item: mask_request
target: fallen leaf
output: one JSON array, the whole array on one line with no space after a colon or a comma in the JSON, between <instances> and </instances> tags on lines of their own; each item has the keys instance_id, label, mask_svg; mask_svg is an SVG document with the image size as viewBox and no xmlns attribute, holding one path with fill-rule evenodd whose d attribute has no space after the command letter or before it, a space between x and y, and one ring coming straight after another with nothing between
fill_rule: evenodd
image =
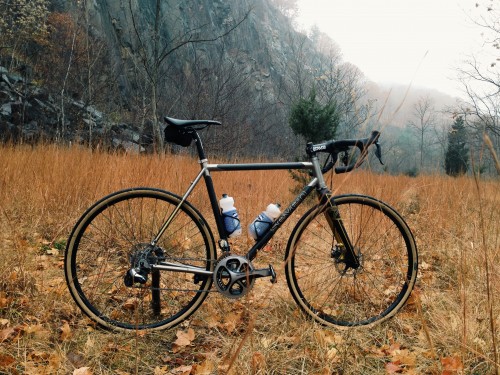
<instances>
[{"instance_id":1,"label":"fallen leaf","mask_svg":"<svg viewBox=\"0 0 500 375\"><path fill-rule=\"evenodd\" d=\"M238 328L241 324L242 316L242 312L233 312L226 314L224 317L224 322L222 326L226 331L227 333L232 334L236 329L237 326Z\"/></svg>"},{"instance_id":2,"label":"fallen leaf","mask_svg":"<svg viewBox=\"0 0 500 375\"><path fill-rule=\"evenodd\" d=\"M4 354L0 353L0 368L6 368L13 364L15 362L15 358L12 356L8 354Z\"/></svg>"},{"instance_id":3,"label":"fallen leaf","mask_svg":"<svg viewBox=\"0 0 500 375\"><path fill-rule=\"evenodd\" d=\"M211 315L207 317L206 324L208 328L214 328L218 326L220 322L216 315Z\"/></svg>"},{"instance_id":4,"label":"fallen leaf","mask_svg":"<svg viewBox=\"0 0 500 375\"><path fill-rule=\"evenodd\" d=\"M326 330L318 330L314 332L314 336L320 345L325 346L335 345L342 344L344 340L342 336Z\"/></svg>"},{"instance_id":5,"label":"fallen leaf","mask_svg":"<svg viewBox=\"0 0 500 375\"><path fill-rule=\"evenodd\" d=\"M49 372L53 373L57 372L56 369L59 369L63 360L63 358L60 353L56 352L54 352L49 355L47 370L48 368Z\"/></svg>"},{"instance_id":6,"label":"fallen leaf","mask_svg":"<svg viewBox=\"0 0 500 375\"><path fill-rule=\"evenodd\" d=\"M0 331L0 342L3 342L9 339L10 338L12 338L13 334L16 332L14 328L10 327L8 327Z\"/></svg>"},{"instance_id":7,"label":"fallen leaf","mask_svg":"<svg viewBox=\"0 0 500 375\"><path fill-rule=\"evenodd\" d=\"M186 331L177 331L176 335L177 337L176 341L175 341L172 346L172 350L175 354L176 353L180 351L185 347L191 345L191 343L195 338L195 334L194 329L190 328Z\"/></svg>"},{"instance_id":8,"label":"fallen leaf","mask_svg":"<svg viewBox=\"0 0 500 375\"><path fill-rule=\"evenodd\" d=\"M326 355L329 360L334 363L337 363L341 361L341 357L338 355L338 351L336 348L332 348L328 350Z\"/></svg>"},{"instance_id":9,"label":"fallen leaf","mask_svg":"<svg viewBox=\"0 0 500 375\"><path fill-rule=\"evenodd\" d=\"M55 248L52 248L48 250L45 252L49 255L51 255L58 256L59 254L59 250Z\"/></svg>"},{"instance_id":10,"label":"fallen leaf","mask_svg":"<svg viewBox=\"0 0 500 375\"><path fill-rule=\"evenodd\" d=\"M30 353L29 352L28 359L35 363L39 363L43 362L43 363L47 362L50 358L50 354L46 352L42 351L39 351L35 350Z\"/></svg>"},{"instance_id":11,"label":"fallen leaf","mask_svg":"<svg viewBox=\"0 0 500 375\"><path fill-rule=\"evenodd\" d=\"M8 298L4 296L0 295L0 308L4 308L8 307L12 300L11 298Z\"/></svg>"},{"instance_id":12,"label":"fallen leaf","mask_svg":"<svg viewBox=\"0 0 500 375\"><path fill-rule=\"evenodd\" d=\"M388 362L390 363L386 363L385 367L386 369L386 373L389 374L394 374L401 373L403 370L399 363L395 362Z\"/></svg>"},{"instance_id":13,"label":"fallen leaf","mask_svg":"<svg viewBox=\"0 0 500 375\"><path fill-rule=\"evenodd\" d=\"M460 357L456 355L455 356L449 357L445 357L441 359L441 363L443 367L443 370L442 375L447 375L456 374L463 371L463 365Z\"/></svg>"},{"instance_id":14,"label":"fallen leaf","mask_svg":"<svg viewBox=\"0 0 500 375\"><path fill-rule=\"evenodd\" d=\"M73 371L73 375L92 375L92 371L91 371L90 367L83 367L76 369Z\"/></svg>"},{"instance_id":15,"label":"fallen leaf","mask_svg":"<svg viewBox=\"0 0 500 375\"><path fill-rule=\"evenodd\" d=\"M332 374L332 372L330 368L330 367L327 366L325 367L321 370L319 372L315 372L314 375L328 375Z\"/></svg>"},{"instance_id":16,"label":"fallen leaf","mask_svg":"<svg viewBox=\"0 0 500 375\"><path fill-rule=\"evenodd\" d=\"M176 334L177 338L175 342L173 342L177 345L182 346L187 346L191 344L191 343L195 338L195 333L193 329L190 328L186 331L178 331Z\"/></svg>"},{"instance_id":17,"label":"fallen leaf","mask_svg":"<svg viewBox=\"0 0 500 375\"><path fill-rule=\"evenodd\" d=\"M61 341L65 341L71 338L72 334L72 332L68 322L65 321L60 329L61 333L60 334L60 339Z\"/></svg>"},{"instance_id":18,"label":"fallen leaf","mask_svg":"<svg viewBox=\"0 0 500 375\"><path fill-rule=\"evenodd\" d=\"M407 367L414 367L416 364L416 358L417 360L415 353L413 353L406 349L402 350L397 350L392 353L392 359L394 362L403 364Z\"/></svg>"},{"instance_id":19,"label":"fallen leaf","mask_svg":"<svg viewBox=\"0 0 500 375\"><path fill-rule=\"evenodd\" d=\"M185 366L180 366L171 370L170 369L170 373L175 374L185 375L189 375L191 373L193 366L189 365Z\"/></svg>"},{"instance_id":20,"label":"fallen leaf","mask_svg":"<svg viewBox=\"0 0 500 375\"><path fill-rule=\"evenodd\" d=\"M394 343L390 345L386 350L387 355L393 355L401 350L401 345L397 343Z\"/></svg>"},{"instance_id":21,"label":"fallen leaf","mask_svg":"<svg viewBox=\"0 0 500 375\"><path fill-rule=\"evenodd\" d=\"M10 282L14 282L16 281L18 277L18 274L15 270L11 272L8 278Z\"/></svg>"},{"instance_id":22,"label":"fallen leaf","mask_svg":"<svg viewBox=\"0 0 500 375\"><path fill-rule=\"evenodd\" d=\"M260 372L264 373L267 366L265 356L260 352L255 352L252 357L252 367L253 373L257 373Z\"/></svg>"},{"instance_id":23,"label":"fallen leaf","mask_svg":"<svg viewBox=\"0 0 500 375\"><path fill-rule=\"evenodd\" d=\"M131 311L134 311L138 304L137 298L134 297L130 298L122 304L123 309Z\"/></svg>"},{"instance_id":24,"label":"fallen leaf","mask_svg":"<svg viewBox=\"0 0 500 375\"><path fill-rule=\"evenodd\" d=\"M215 368L215 364L211 361L206 359L203 363L194 365L191 374L196 375L208 375L212 374Z\"/></svg>"},{"instance_id":25,"label":"fallen leaf","mask_svg":"<svg viewBox=\"0 0 500 375\"><path fill-rule=\"evenodd\" d=\"M169 367L162 367L156 366L154 370L153 375L165 375L169 373L168 368Z\"/></svg>"},{"instance_id":26,"label":"fallen leaf","mask_svg":"<svg viewBox=\"0 0 500 375\"><path fill-rule=\"evenodd\" d=\"M85 357L81 354L70 351L66 355L67 360L76 368L84 367L86 361Z\"/></svg>"},{"instance_id":27,"label":"fallen leaf","mask_svg":"<svg viewBox=\"0 0 500 375\"><path fill-rule=\"evenodd\" d=\"M41 324L36 324L34 325L26 325L24 328L24 332L27 334L31 334L38 335L42 330L43 332L43 325Z\"/></svg>"}]
</instances>

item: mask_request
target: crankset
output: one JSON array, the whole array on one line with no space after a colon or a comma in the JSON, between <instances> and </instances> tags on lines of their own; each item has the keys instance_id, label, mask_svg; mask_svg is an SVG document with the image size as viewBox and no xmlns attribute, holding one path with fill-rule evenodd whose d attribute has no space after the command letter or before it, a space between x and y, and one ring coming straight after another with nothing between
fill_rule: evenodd
<instances>
[{"instance_id":1,"label":"crankset","mask_svg":"<svg viewBox=\"0 0 500 375\"><path fill-rule=\"evenodd\" d=\"M221 257L218 261L213 274L214 283L218 291L225 296L233 299L240 298L247 294L251 289L256 278L271 277L271 282L276 282L276 273L270 264L269 268L259 269L255 269L250 261L246 257L228 254L227 254Z\"/></svg>"}]
</instances>

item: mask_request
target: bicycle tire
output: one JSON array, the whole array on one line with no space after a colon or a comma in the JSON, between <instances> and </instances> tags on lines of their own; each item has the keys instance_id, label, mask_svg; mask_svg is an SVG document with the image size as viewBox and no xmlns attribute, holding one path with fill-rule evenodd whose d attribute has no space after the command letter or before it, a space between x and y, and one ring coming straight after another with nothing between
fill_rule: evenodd
<instances>
[{"instance_id":1,"label":"bicycle tire","mask_svg":"<svg viewBox=\"0 0 500 375\"><path fill-rule=\"evenodd\" d=\"M333 197L328 204L314 207L304 214L295 227L289 239L285 256L285 270L288 286L295 301L305 313L322 325L339 328L362 326L371 326L395 315L406 302L415 284L418 270L418 259L416 243L410 229L401 216L390 206L372 197L350 194ZM326 218L325 212L332 209L331 201L337 206L347 233L360 259L361 266L356 270L350 269L346 271L345 266L336 256L335 249L336 242Z\"/></svg>"},{"instance_id":2,"label":"bicycle tire","mask_svg":"<svg viewBox=\"0 0 500 375\"><path fill-rule=\"evenodd\" d=\"M143 188L134 188L116 192L102 199L89 208L78 221L69 237L65 253L65 271L66 281L73 299L83 312L102 327L114 330L153 330L170 328L182 322L198 309L207 295L212 283L212 277L197 278L190 273L163 271L154 271L149 274L148 282L143 285L136 283L127 287L123 280L131 266L131 261L150 243L168 216L181 201L181 197L159 189ZM213 271L216 255L214 239L207 222L191 204L184 202L170 225L157 243L167 258ZM153 310L153 300L158 301Z\"/></svg>"}]
</instances>

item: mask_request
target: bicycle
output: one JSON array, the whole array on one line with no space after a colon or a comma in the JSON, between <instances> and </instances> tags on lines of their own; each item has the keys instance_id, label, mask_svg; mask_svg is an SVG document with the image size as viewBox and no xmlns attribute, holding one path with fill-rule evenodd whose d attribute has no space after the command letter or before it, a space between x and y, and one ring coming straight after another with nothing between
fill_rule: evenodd
<instances>
[{"instance_id":1,"label":"bicycle","mask_svg":"<svg viewBox=\"0 0 500 375\"><path fill-rule=\"evenodd\" d=\"M165 117L165 140L186 147L195 142L201 169L182 196L164 190L140 187L118 191L103 198L86 210L72 230L65 251L65 276L72 297L82 311L102 327L119 330L141 329L150 330L171 328L187 319L199 308L209 293L214 291L233 299L247 295L257 278L267 278L276 283L276 273L273 267L257 269L251 263L282 225L313 191L317 190L318 202L300 218L290 235L284 257L287 285L297 305L309 316L322 325L333 327L371 326L394 316L407 300L415 284L418 266L417 248L411 230L401 216L387 204L370 196L350 194L333 196L322 175L333 168L337 174L352 171L364 162L370 146L375 145L375 154L382 164L379 131L373 131L368 138L331 141L317 144L307 143L306 150L309 161L301 162L226 164L209 164L199 133L203 128L222 124L213 120L181 120ZM279 170L309 170L310 180L269 229L244 255L233 255L210 172L223 171ZM210 226L202 215L187 199L203 177L216 223L219 252ZM322 154L327 157L323 164L318 157ZM360 154L355 158L351 158L353 150Z\"/></svg>"}]
</instances>

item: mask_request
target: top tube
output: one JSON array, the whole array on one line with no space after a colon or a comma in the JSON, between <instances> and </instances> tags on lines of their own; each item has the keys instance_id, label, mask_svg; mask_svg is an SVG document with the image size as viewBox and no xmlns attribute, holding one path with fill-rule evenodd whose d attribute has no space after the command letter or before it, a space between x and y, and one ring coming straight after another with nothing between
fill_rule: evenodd
<instances>
[{"instance_id":1,"label":"top tube","mask_svg":"<svg viewBox=\"0 0 500 375\"><path fill-rule=\"evenodd\" d=\"M210 171L239 171L262 170L274 170L297 169L313 169L313 164L310 162L284 162L282 163L254 163L232 164L208 164L206 168Z\"/></svg>"}]
</instances>

